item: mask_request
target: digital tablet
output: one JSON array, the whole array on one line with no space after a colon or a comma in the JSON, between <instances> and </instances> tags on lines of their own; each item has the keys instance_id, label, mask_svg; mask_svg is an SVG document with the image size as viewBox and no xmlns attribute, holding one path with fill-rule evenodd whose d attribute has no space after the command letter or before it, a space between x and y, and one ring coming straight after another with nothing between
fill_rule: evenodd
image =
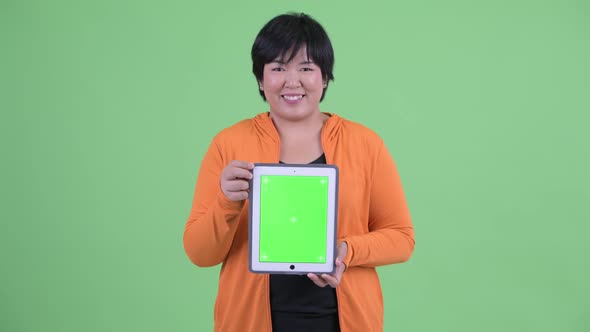
<instances>
[{"instance_id":1,"label":"digital tablet","mask_svg":"<svg viewBox=\"0 0 590 332\"><path fill-rule=\"evenodd\" d=\"M338 168L333 165L258 164L252 169L253 177L250 181L249 198L249 267L251 272L258 273L285 274L330 273L334 271L336 243L337 203L338 191Z\"/></svg>"}]
</instances>

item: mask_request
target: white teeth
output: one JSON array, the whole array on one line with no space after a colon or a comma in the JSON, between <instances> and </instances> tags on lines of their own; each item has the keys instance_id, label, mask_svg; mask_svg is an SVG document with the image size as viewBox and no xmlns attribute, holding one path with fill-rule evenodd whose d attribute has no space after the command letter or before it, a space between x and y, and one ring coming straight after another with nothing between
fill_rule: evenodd
<instances>
[{"instance_id":1,"label":"white teeth","mask_svg":"<svg viewBox=\"0 0 590 332\"><path fill-rule=\"evenodd\" d=\"M302 99L303 96L302 95L292 96L286 96L286 95L282 97L286 99L286 100L293 101Z\"/></svg>"}]
</instances>

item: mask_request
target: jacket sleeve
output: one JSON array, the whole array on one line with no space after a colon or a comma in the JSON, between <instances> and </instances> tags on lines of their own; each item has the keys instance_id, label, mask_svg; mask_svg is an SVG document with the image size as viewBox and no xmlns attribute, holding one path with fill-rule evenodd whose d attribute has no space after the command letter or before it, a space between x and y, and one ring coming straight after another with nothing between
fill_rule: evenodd
<instances>
[{"instance_id":1,"label":"jacket sleeve","mask_svg":"<svg viewBox=\"0 0 590 332\"><path fill-rule=\"evenodd\" d=\"M194 264L204 267L217 265L225 259L230 248L239 223L239 216L245 201L234 202L225 197L220 187L220 176L225 165L215 138L208 149L200 167L191 211L186 224L183 238L184 248L187 255Z\"/></svg>"},{"instance_id":2,"label":"jacket sleeve","mask_svg":"<svg viewBox=\"0 0 590 332\"><path fill-rule=\"evenodd\" d=\"M347 268L356 266L369 267L405 262L409 259L413 251L415 242L413 228L402 186L395 164L384 143L380 139L380 146L375 160L374 169L371 181L369 209L368 233L346 237L340 240L347 242L348 251L344 261Z\"/></svg>"}]
</instances>

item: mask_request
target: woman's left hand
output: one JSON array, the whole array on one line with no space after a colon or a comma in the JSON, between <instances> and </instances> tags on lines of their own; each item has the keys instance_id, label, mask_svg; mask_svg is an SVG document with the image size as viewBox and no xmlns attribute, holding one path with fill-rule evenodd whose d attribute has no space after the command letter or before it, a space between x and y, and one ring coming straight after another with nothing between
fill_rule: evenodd
<instances>
[{"instance_id":1,"label":"woman's left hand","mask_svg":"<svg viewBox=\"0 0 590 332\"><path fill-rule=\"evenodd\" d=\"M337 255L335 262L336 266L334 273L330 274L324 274L318 275L311 273L306 274L316 285L320 287L324 287L328 285L335 288L340 284L342 277L344 271L346 267L343 261L347 254L348 247L346 242L340 242L339 246L338 244L336 255Z\"/></svg>"}]
</instances>

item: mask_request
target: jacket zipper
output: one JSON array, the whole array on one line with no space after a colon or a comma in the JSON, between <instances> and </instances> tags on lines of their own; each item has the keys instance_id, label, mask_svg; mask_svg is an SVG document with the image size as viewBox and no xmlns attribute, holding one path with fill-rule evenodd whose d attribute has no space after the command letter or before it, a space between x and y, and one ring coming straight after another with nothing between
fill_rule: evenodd
<instances>
[{"instance_id":1,"label":"jacket zipper","mask_svg":"<svg viewBox=\"0 0 590 332\"><path fill-rule=\"evenodd\" d=\"M268 328L268 332L272 332L272 321L270 305L270 275L266 273L265 278L265 290L267 306Z\"/></svg>"}]
</instances>

